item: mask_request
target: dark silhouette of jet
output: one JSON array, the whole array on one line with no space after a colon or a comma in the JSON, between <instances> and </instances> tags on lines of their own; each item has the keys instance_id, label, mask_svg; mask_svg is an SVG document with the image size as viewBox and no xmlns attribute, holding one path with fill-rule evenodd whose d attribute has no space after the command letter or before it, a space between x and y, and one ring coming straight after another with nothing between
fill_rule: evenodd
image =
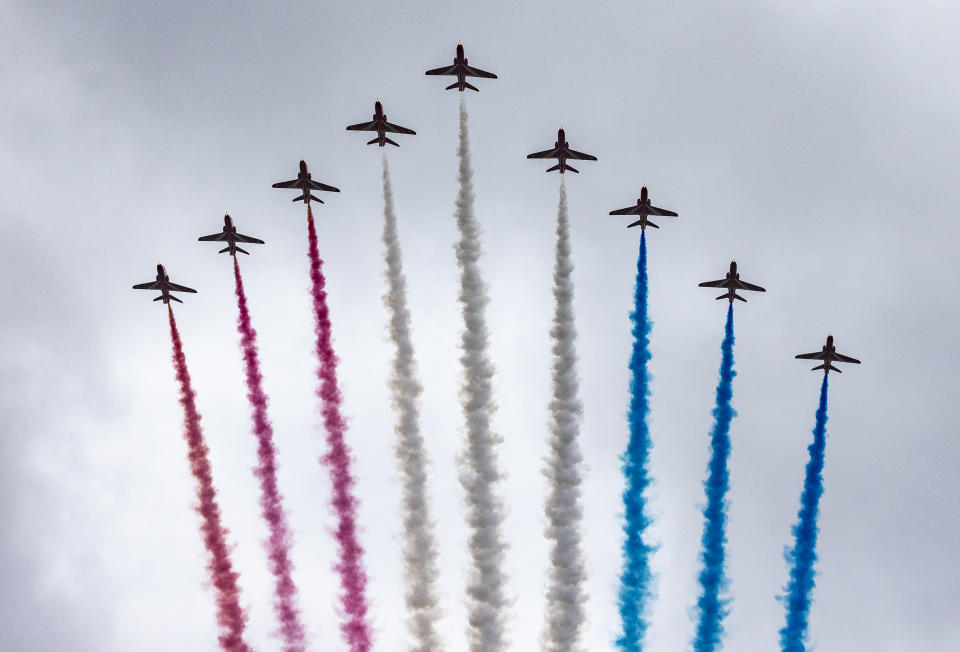
<instances>
[{"instance_id":1,"label":"dark silhouette of jet","mask_svg":"<svg viewBox=\"0 0 960 652\"><path fill-rule=\"evenodd\" d=\"M559 160L558 165L548 168L547 172L559 170L562 175L566 169L579 174L576 169L566 164L567 159L596 161L597 157L570 149L569 144L566 142L564 128L559 128L558 133L557 140L554 148L526 155L528 159L549 158L555 158Z\"/></svg>"},{"instance_id":2,"label":"dark silhouette of jet","mask_svg":"<svg viewBox=\"0 0 960 652\"><path fill-rule=\"evenodd\" d=\"M307 165L303 159L299 163L300 168L297 179L272 184L272 188L293 188L300 189L302 194L291 201L304 201L307 205L312 200L323 204L324 202L311 194L310 190L316 190L332 192L340 192L338 188L318 182L312 180L311 175L308 171Z\"/></svg>"},{"instance_id":3,"label":"dark silhouette of jet","mask_svg":"<svg viewBox=\"0 0 960 652\"><path fill-rule=\"evenodd\" d=\"M737 263L731 260L729 271L726 275L725 279L721 280L701 282L698 287L719 288L726 288L728 292L715 298L718 300L727 298L731 304L736 299L746 302L746 299L737 294L735 290L747 290L752 291L765 292L765 288L739 280L740 276L737 270Z\"/></svg>"},{"instance_id":4,"label":"dark silhouette of jet","mask_svg":"<svg viewBox=\"0 0 960 652\"><path fill-rule=\"evenodd\" d=\"M157 263L157 275L155 281L134 285L132 289L155 290L161 291L161 295L155 298L154 301L163 301L164 304L168 304L171 300L183 303L180 299L169 293L173 291L180 292L196 293L196 290L170 282L163 265Z\"/></svg>"},{"instance_id":5,"label":"dark silhouette of jet","mask_svg":"<svg viewBox=\"0 0 960 652\"><path fill-rule=\"evenodd\" d=\"M265 244L262 240L238 233L229 214L225 214L224 219L224 226L222 232L204 236L198 238L199 241L225 241L229 245L217 253L227 253L235 257L237 251L249 255L249 252L237 246L236 242L246 243Z\"/></svg>"},{"instance_id":6,"label":"dark silhouette of jet","mask_svg":"<svg viewBox=\"0 0 960 652\"><path fill-rule=\"evenodd\" d=\"M823 369L826 376L831 370L841 373L841 370L832 365L833 362L839 362L860 364L859 360L837 353L833 341L833 336L828 334L825 344L820 352L801 354L794 356L798 359L804 359L823 360L823 364L814 367L810 370L818 370Z\"/></svg>"},{"instance_id":7,"label":"dark silhouette of jet","mask_svg":"<svg viewBox=\"0 0 960 652\"><path fill-rule=\"evenodd\" d=\"M648 220L649 215L678 217L678 213L653 206L652 206L646 186L643 186L641 190L641 196L637 201L637 205L612 211L608 214L613 215L639 215L640 219L628 225L627 228L633 227L639 225L644 232L648 225L659 229L658 225Z\"/></svg>"},{"instance_id":8,"label":"dark silhouette of jet","mask_svg":"<svg viewBox=\"0 0 960 652\"><path fill-rule=\"evenodd\" d=\"M346 130L363 131L370 131L377 132L378 136L367 143L368 146L376 143L381 147L388 143L398 147L400 145L385 136L386 132L414 135L417 133L408 128L393 124L387 121L387 117L383 112L381 101L375 101L375 111L372 122L363 123L347 126Z\"/></svg>"},{"instance_id":9,"label":"dark silhouette of jet","mask_svg":"<svg viewBox=\"0 0 960 652\"><path fill-rule=\"evenodd\" d=\"M456 56L453 61L453 65L426 71L425 75L441 75L445 76L450 75L458 77L457 81L444 89L451 90L455 88L462 92L467 88L477 91L480 90L466 81L465 77L469 76L493 79L498 78L495 74L472 67L468 65L468 61L464 55L464 50L462 44L458 44L456 52Z\"/></svg>"}]
</instances>

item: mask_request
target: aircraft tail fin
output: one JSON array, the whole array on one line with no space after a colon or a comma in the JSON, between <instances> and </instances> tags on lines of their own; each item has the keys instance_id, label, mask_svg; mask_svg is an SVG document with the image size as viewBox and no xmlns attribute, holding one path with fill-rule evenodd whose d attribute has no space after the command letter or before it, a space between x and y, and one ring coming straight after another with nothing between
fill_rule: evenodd
<instances>
[{"instance_id":1,"label":"aircraft tail fin","mask_svg":"<svg viewBox=\"0 0 960 652\"><path fill-rule=\"evenodd\" d=\"M828 363L824 363L813 368L810 370L819 370L823 369L827 373L832 370L842 374L841 370Z\"/></svg>"},{"instance_id":2,"label":"aircraft tail fin","mask_svg":"<svg viewBox=\"0 0 960 652\"><path fill-rule=\"evenodd\" d=\"M154 301L159 301L164 299L163 295L159 296L152 300Z\"/></svg>"},{"instance_id":3,"label":"aircraft tail fin","mask_svg":"<svg viewBox=\"0 0 960 652\"><path fill-rule=\"evenodd\" d=\"M226 247L218 251L218 253L224 253L229 252L230 247Z\"/></svg>"},{"instance_id":4,"label":"aircraft tail fin","mask_svg":"<svg viewBox=\"0 0 960 652\"><path fill-rule=\"evenodd\" d=\"M235 250L242 253L249 255L249 252L239 247L235 247Z\"/></svg>"},{"instance_id":5,"label":"aircraft tail fin","mask_svg":"<svg viewBox=\"0 0 960 652\"><path fill-rule=\"evenodd\" d=\"M449 90L456 89L459 87L459 82L454 82L454 83L445 88L445 90Z\"/></svg>"},{"instance_id":6,"label":"aircraft tail fin","mask_svg":"<svg viewBox=\"0 0 960 652\"><path fill-rule=\"evenodd\" d=\"M479 92L479 89L476 87L467 82L464 82L464 87Z\"/></svg>"},{"instance_id":7,"label":"aircraft tail fin","mask_svg":"<svg viewBox=\"0 0 960 652\"><path fill-rule=\"evenodd\" d=\"M399 144L389 138L384 138L385 142L395 146L399 147Z\"/></svg>"},{"instance_id":8,"label":"aircraft tail fin","mask_svg":"<svg viewBox=\"0 0 960 652\"><path fill-rule=\"evenodd\" d=\"M733 298L746 302L746 299L739 295L735 292L733 292Z\"/></svg>"},{"instance_id":9,"label":"aircraft tail fin","mask_svg":"<svg viewBox=\"0 0 960 652\"><path fill-rule=\"evenodd\" d=\"M324 203L323 200L322 200L315 196L311 194L310 195L310 199L319 203Z\"/></svg>"},{"instance_id":10,"label":"aircraft tail fin","mask_svg":"<svg viewBox=\"0 0 960 652\"><path fill-rule=\"evenodd\" d=\"M579 170L576 169L568 165L564 164L564 167L565 169L579 174Z\"/></svg>"},{"instance_id":11,"label":"aircraft tail fin","mask_svg":"<svg viewBox=\"0 0 960 652\"><path fill-rule=\"evenodd\" d=\"M551 167L546 170L546 172L548 172L560 170L562 174L563 171L560 164Z\"/></svg>"},{"instance_id":12,"label":"aircraft tail fin","mask_svg":"<svg viewBox=\"0 0 960 652\"><path fill-rule=\"evenodd\" d=\"M292 200L294 202L298 201L302 201L306 202L307 195L312 200L320 203L324 203L322 200L311 194L304 193L297 197Z\"/></svg>"},{"instance_id":13,"label":"aircraft tail fin","mask_svg":"<svg viewBox=\"0 0 960 652\"><path fill-rule=\"evenodd\" d=\"M375 144L379 143L379 137L372 139L365 144L369 145Z\"/></svg>"},{"instance_id":14,"label":"aircraft tail fin","mask_svg":"<svg viewBox=\"0 0 960 652\"><path fill-rule=\"evenodd\" d=\"M171 294L169 297L172 300L181 303L183 303L182 300Z\"/></svg>"},{"instance_id":15,"label":"aircraft tail fin","mask_svg":"<svg viewBox=\"0 0 960 652\"><path fill-rule=\"evenodd\" d=\"M654 223L653 223L648 220L647 219L646 225L655 228L659 229L659 226Z\"/></svg>"}]
</instances>

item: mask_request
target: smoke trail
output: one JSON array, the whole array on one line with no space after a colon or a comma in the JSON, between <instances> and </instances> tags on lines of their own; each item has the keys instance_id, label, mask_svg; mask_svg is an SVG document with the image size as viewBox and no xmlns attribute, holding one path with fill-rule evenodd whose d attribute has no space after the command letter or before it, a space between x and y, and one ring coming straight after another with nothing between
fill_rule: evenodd
<instances>
[{"instance_id":1,"label":"smoke trail","mask_svg":"<svg viewBox=\"0 0 960 652\"><path fill-rule=\"evenodd\" d=\"M258 441L258 466L254 471L260 482L261 494L260 503L263 517L267 521L270 533L266 545L271 571L274 576L274 610L279 622L285 652L303 652L306 648L305 633L297 606L297 590L292 578L293 567L290 558L291 535L288 528L276 477L276 452L273 441L273 430L267 414L268 399L263 389L255 330L252 326L242 279L236 257L234 257L235 290L239 308L238 328L241 338L249 400L251 405L254 431Z\"/></svg>"},{"instance_id":2,"label":"smoke trail","mask_svg":"<svg viewBox=\"0 0 960 652\"><path fill-rule=\"evenodd\" d=\"M823 480L822 475L826 437L828 377L825 373L822 383L815 427L813 431L814 439L808 449L810 456L806 469L798 521L792 529L795 540L793 549L785 555L788 564L792 564L789 583L786 589L786 625L779 631L782 652L804 652L807 635L807 629L812 590L814 586L814 564L816 560L815 548L818 531L817 523L819 503L823 490Z\"/></svg>"},{"instance_id":3,"label":"smoke trail","mask_svg":"<svg viewBox=\"0 0 960 652\"><path fill-rule=\"evenodd\" d=\"M353 494L354 480L350 472L351 454L345 440L346 423L341 414L341 397L336 374L337 358L332 347L329 311L326 301L325 280L322 270L323 261L319 257L317 238L312 211L308 204L308 228L311 289L315 319L316 349L319 363L317 373L320 384L317 392L322 401L322 413L327 434L327 451L322 460L330 469L333 488L333 505L338 521L336 536L339 546L339 561L335 566L341 581L341 603L346 619L341 624L341 631L352 652L367 652L371 646L371 630L367 621L366 574L362 564L363 550L358 541L356 519L357 500Z\"/></svg>"},{"instance_id":4,"label":"smoke trail","mask_svg":"<svg viewBox=\"0 0 960 652\"><path fill-rule=\"evenodd\" d=\"M724 569L726 534L726 495L729 488L729 474L727 466L730 450L729 428L736 412L731 406L733 378L737 375L733 368L734 329L733 324L733 306L729 304L722 347L722 359L716 395L716 406L713 411L715 421L711 436L711 456L708 467L709 475L704 484L707 500L704 510L704 524L701 559L703 566L699 576L701 594L697 604L699 615L693 652L712 652L720 647L720 640L723 632L722 621L727 613L727 599L721 600L718 594L726 588Z\"/></svg>"},{"instance_id":5,"label":"smoke trail","mask_svg":"<svg viewBox=\"0 0 960 652\"><path fill-rule=\"evenodd\" d=\"M390 387L398 420L395 429L398 439L395 451L403 478L404 540L403 549L407 587L405 596L408 615L408 629L416 643L409 649L415 652L429 652L441 649L436 630L439 611L435 594L438 571L436 562L437 544L427 502L426 470L427 460L419 423L419 399L422 389L418 376L411 338L411 320L407 302L407 292L387 158L383 157L384 226L382 239L385 246L386 274L389 289L383 300L390 314L390 334L396 350Z\"/></svg>"},{"instance_id":6,"label":"smoke trail","mask_svg":"<svg viewBox=\"0 0 960 652\"><path fill-rule=\"evenodd\" d=\"M623 555L624 561L620 579L619 608L621 619L621 634L617 641L618 648L628 652L639 652L648 625L646 612L647 602L652 596L652 575L648 561L655 547L643 541L643 536L652 519L647 515L644 493L650 482L647 468L651 444L647 422L649 410L649 379L647 364L651 356L649 349L649 337L652 324L648 319L647 308L648 283L645 232L641 232L635 291L635 306L632 314L634 343L630 365L631 377L630 388L631 398L628 416L630 431L630 438L627 449L622 457L626 486L623 496L625 512Z\"/></svg>"},{"instance_id":7,"label":"smoke trail","mask_svg":"<svg viewBox=\"0 0 960 652\"><path fill-rule=\"evenodd\" d=\"M550 404L550 451L544 473L549 478L549 494L545 504L548 523L545 534L552 542L547 608L546 629L543 636L543 649L548 652L573 652L580 649L580 631L584 621L584 588L585 573L581 544L580 524L582 519L580 465L582 458L578 442L582 412L576 368L576 336L573 302L572 260L565 185L561 180L556 232L557 236L554 273L555 315L551 331L553 359L552 378L553 398Z\"/></svg>"},{"instance_id":8,"label":"smoke trail","mask_svg":"<svg viewBox=\"0 0 960 652\"><path fill-rule=\"evenodd\" d=\"M461 286L459 296L465 324L462 340L463 354L460 359L464 375L461 398L466 423L467 449L461 459L460 481L466 492L468 524L471 530L469 545L473 568L468 581L468 638L471 652L502 652L507 646L505 638L505 610L510 605L504 594L505 577L502 568L506 546L501 532L503 506L494 489L502 476L498 469L496 449L501 439L491 431L490 421L494 408L491 381L494 372L487 353L488 334L485 317L485 309L488 299L479 266L481 250L479 227L473 215L473 196L466 107L461 98L460 111L458 191L455 214L460 235L456 250Z\"/></svg>"},{"instance_id":9,"label":"smoke trail","mask_svg":"<svg viewBox=\"0 0 960 652\"><path fill-rule=\"evenodd\" d=\"M226 539L228 532L222 525L208 457L209 450L205 442L200 423L201 417L196 408L195 399L180 336L172 310L168 304L169 321L173 350L173 360L180 387L180 402L184 409L184 435L188 445L191 470L197 482L198 511L203 521L201 528L205 546L210 555L208 566L211 576L211 582L217 591L218 621L221 632L218 639L222 649L233 652L249 652L251 648L242 640L247 617L239 603L238 573L233 571Z\"/></svg>"}]
</instances>

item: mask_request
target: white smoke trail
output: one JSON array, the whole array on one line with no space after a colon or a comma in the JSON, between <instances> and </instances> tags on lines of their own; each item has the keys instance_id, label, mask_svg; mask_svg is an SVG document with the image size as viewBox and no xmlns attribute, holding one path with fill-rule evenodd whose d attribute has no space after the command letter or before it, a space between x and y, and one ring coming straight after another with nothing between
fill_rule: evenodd
<instances>
[{"instance_id":1,"label":"white smoke trail","mask_svg":"<svg viewBox=\"0 0 960 652\"><path fill-rule=\"evenodd\" d=\"M576 334L573 307L574 284L571 277L573 271L565 186L561 180L557 220L554 280L555 313L551 332L553 360L552 379L553 398L549 406L550 448L544 473L550 482L545 507L547 520L546 535L552 544L548 586L545 629L542 639L542 649L546 652L574 652L580 650L580 633L585 619L583 605L585 598L583 586L585 574L581 542L580 524L582 519L580 466L582 459L578 440L582 413L577 372Z\"/></svg>"},{"instance_id":2,"label":"white smoke trail","mask_svg":"<svg viewBox=\"0 0 960 652\"><path fill-rule=\"evenodd\" d=\"M437 545L427 503L426 471L427 463L419 422L419 399L422 389L418 376L411 338L410 314L407 304L407 292L387 158L383 157L384 225L382 239L385 246L386 278L389 290L383 298L390 315L390 335L396 349L390 386L393 404L398 420L395 429L398 438L395 451L402 475L403 491L403 551L405 564L407 625L413 640L410 652L434 652L442 649L437 637L436 626L440 611L436 601L437 563Z\"/></svg>"},{"instance_id":3,"label":"white smoke trail","mask_svg":"<svg viewBox=\"0 0 960 652\"><path fill-rule=\"evenodd\" d=\"M479 265L481 251L479 227L473 216L473 196L466 107L461 98L460 109L458 192L455 212L460 238L456 246L456 255L461 274L459 300L462 305L465 328L462 338L463 353L460 359L464 375L460 398L466 421L467 448L460 460L460 480L466 494L468 524L470 528L469 544L472 566L467 588L468 606L468 639L471 652L501 652L506 649L504 615L510 605L504 594L505 577L502 569L506 547L502 535L503 507L494 490L502 476L498 470L496 447L502 440L490 430L490 420L494 409L491 382L494 371L487 353L488 335L484 311L488 300Z\"/></svg>"}]
</instances>

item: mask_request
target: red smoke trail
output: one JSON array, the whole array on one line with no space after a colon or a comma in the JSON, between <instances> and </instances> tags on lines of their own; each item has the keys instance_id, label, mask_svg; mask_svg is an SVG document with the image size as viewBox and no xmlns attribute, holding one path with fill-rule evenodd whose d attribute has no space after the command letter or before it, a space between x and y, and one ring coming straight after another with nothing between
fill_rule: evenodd
<instances>
[{"instance_id":1,"label":"red smoke trail","mask_svg":"<svg viewBox=\"0 0 960 652\"><path fill-rule=\"evenodd\" d=\"M241 336L241 346L244 358L248 396L252 409L254 432L258 441L258 465L254 472L260 481L261 494L260 503L263 517L267 521L270 533L266 543L271 571L275 577L274 597L274 610L280 622L285 652L303 652L306 648L305 633L297 606L297 589L292 578L293 565L289 557L291 538L282 504L282 497L277 486L276 469L276 450L273 443L273 430L267 414L268 399L263 389L256 340L256 332L252 326L242 279L236 258L234 258L235 288L239 309L238 330Z\"/></svg>"},{"instance_id":2,"label":"red smoke trail","mask_svg":"<svg viewBox=\"0 0 960 652\"><path fill-rule=\"evenodd\" d=\"M347 619L341 625L341 630L352 652L367 652L371 647L371 630L367 622L366 575L362 565L363 550L357 539L356 511L357 501L352 492L354 481L350 469L351 455L344 439L346 424L340 412L341 396L336 377L337 358L331 344L331 326L326 298L325 285L312 210L308 204L308 228L311 289L315 319L316 351L319 361L317 374L321 385L317 392L322 401L322 413L327 434L328 451L321 459L330 469L333 486L333 506L338 519L336 536L340 549L340 558L335 567L340 576L342 592L341 601Z\"/></svg>"},{"instance_id":3,"label":"red smoke trail","mask_svg":"<svg viewBox=\"0 0 960 652\"><path fill-rule=\"evenodd\" d=\"M223 651L250 652L250 648L243 640L246 616L239 603L238 573L233 571L226 542L228 531L222 526L208 458L208 450L200 425L201 418L196 408L194 391L192 387L180 336L171 307L168 305L169 322L173 347L173 360L180 387L180 402L184 408L184 435L189 447L189 459L192 472L197 481L197 491L199 502L197 510L204 520L201 529L206 547L211 557L208 567L210 571L212 583L217 590L218 620L221 630L218 638Z\"/></svg>"}]
</instances>

